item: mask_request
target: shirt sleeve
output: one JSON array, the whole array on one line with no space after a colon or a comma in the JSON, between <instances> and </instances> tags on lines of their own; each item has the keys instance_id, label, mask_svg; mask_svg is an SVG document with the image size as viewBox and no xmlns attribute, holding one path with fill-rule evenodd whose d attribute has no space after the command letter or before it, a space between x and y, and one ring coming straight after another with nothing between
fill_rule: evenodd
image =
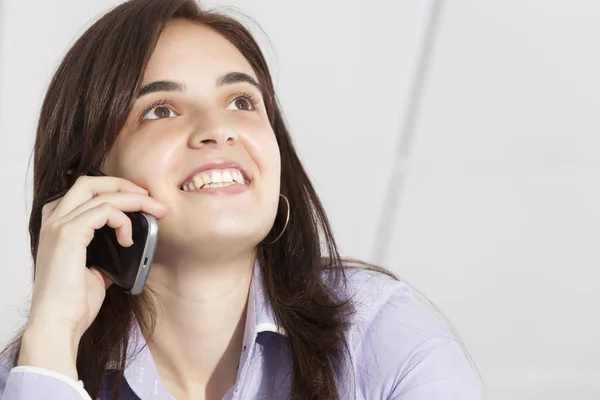
<instances>
[{"instance_id":1,"label":"shirt sleeve","mask_svg":"<svg viewBox=\"0 0 600 400\"><path fill-rule=\"evenodd\" d=\"M455 337L441 319L420 300L413 296L407 287L398 284L380 290L376 288L375 292L381 294L364 307L374 314L363 333L358 355L360 367L358 374L364 397L391 400L482 400L482 386L468 360L467 352L458 343Z\"/></svg>"},{"instance_id":2,"label":"shirt sleeve","mask_svg":"<svg viewBox=\"0 0 600 400\"><path fill-rule=\"evenodd\" d=\"M475 377L467 361L463 351L453 339L447 338L435 338L427 341L414 352L402 370L402 373L397 375L391 393L387 399L391 400L482 400L481 384Z\"/></svg>"},{"instance_id":3,"label":"shirt sleeve","mask_svg":"<svg viewBox=\"0 0 600 400\"><path fill-rule=\"evenodd\" d=\"M90 396L84 389L81 381L77 382L69 377L50 370L36 367L26 366L19 366L7 371L0 371L0 400L43 400L91 400Z\"/></svg>"}]
</instances>

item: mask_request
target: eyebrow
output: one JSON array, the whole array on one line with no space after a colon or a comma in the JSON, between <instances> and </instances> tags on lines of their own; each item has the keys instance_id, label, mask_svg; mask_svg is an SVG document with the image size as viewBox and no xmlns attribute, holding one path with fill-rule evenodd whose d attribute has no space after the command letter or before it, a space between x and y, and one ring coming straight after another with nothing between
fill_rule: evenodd
<instances>
[{"instance_id":1,"label":"eyebrow","mask_svg":"<svg viewBox=\"0 0 600 400\"><path fill-rule=\"evenodd\" d=\"M230 72L219 77L216 83L216 87L221 87L227 85L243 82L248 83L254 86L259 90L261 90L259 83L251 76L245 73L239 72Z\"/></svg>"},{"instance_id":2,"label":"eyebrow","mask_svg":"<svg viewBox=\"0 0 600 400\"><path fill-rule=\"evenodd\" d=\"M163 80L150 83L142 87L137 97L140 98L151 93L160 92L184 92L186 89L185 84L176 81Z\"/></svg>"},{"instance_id":3,"label":"eyebrow","mask_svg":"<svg viewBox=\"0 0 600 400\"><path fill-rule=\"evenodd\" d=\"M167 80L162 80L160 81L155 81L143 86L138 95L137 98L142 97L151 93L160 92L182 92L186 91L186 85L182 82ZM217 79L215 87L220 87L237 83L241 83L244 82L252 85L262 92L260 85L253 77L245 73L239 72L230 72L221 76Z\"/></svg>"}]
</instances>

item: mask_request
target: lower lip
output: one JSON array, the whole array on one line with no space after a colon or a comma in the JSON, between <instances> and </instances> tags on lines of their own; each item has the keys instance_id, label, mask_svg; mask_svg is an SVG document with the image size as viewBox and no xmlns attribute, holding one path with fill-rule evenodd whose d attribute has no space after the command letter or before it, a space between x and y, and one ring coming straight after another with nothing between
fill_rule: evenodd
<instances>
[{"instance_id":1,"label":"lower lip","mask_svg":"<svg viewBox=\"0 0 600 400\"><path fill-rule=\"evenodd\" d=\"M235 184L225 187L216 187L212 188L200 189L184 191L185 193L196 194L205 194L210 195L208 194L219 195L240 194L248 190L248 185L240 184Z\"/></svg>"}]
</instances>

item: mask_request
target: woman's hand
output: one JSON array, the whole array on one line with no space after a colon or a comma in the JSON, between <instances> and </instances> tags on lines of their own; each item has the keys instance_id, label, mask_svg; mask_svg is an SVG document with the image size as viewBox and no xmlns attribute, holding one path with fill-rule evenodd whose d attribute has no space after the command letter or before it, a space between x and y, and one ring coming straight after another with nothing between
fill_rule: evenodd
<instances>
[{"instance_id":1,"label":"woman's hand","mask_svg":"<svg viewBox=\"0 0 600 400\"><path fill-rule=\"evenodd\" d=\"M125 179L110 177L94 177L84 176L79 178L65 196L44 206L42 212L42 221L36 263L36 268L30 314L23 338L18 365L30 365L51 369L77 378L75 364L77 349L81 337L95 319L105 297L106 290L111 282L98 270L86 267L86 250L94 235L95 230L107 225L115 229L118 242L126 248L133 243L131 222L124 212L144 211L158 218L165 216L168 211L167 207L149 196L146 190Z\"/></svg>"}]
</instances>

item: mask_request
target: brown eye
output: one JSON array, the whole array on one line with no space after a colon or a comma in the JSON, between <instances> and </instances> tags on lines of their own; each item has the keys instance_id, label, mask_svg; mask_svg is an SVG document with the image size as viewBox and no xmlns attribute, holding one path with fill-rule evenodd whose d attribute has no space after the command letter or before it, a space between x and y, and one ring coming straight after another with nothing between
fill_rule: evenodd
<instances>
[{"instance_id":1,"label":"brown eye","mask_svg":"<svg viewBox=\"0 0 600 400\"><path fill-rule=\"evenodd\" d=\"M241 110L245 110L248 111L252 109L252 106L248 100L243 98L239 98L235 100L234 103L237 109Z\"/></svg>"},{"instance_id":2,"label":"brown eye","mask_svg":"<svg viewBox=\"0 0 600 400\"><path fill-rule=\"evenodd\" d=\"M143 119L148 120L162 119L174 117L178 115L167 106L163 105L159 105L149 109L143 117Z\"/></svg>"},{"instance_id":3,"label":"brown eye","mask_svg":"<svg viewBox=\"0 0 600 400\"><path fill-rule=\"evenodd\" d=\"M158 118L168 118L170 115L170 109L169 111L168 107L162 106L154 109L154 115Z\"/></svg>"},{"instance_id":4,"label":"brown eye","mask_svg":"<svg viewBox=\"0 0 600 400\"><path fill-rule=\"evenodd\" d=\"M255 110L256 102L253 98L249 98L249 95L243 95L234 99L229 105L226 109L233 111L251 111Z\"/></svg>"}]
</instances>

